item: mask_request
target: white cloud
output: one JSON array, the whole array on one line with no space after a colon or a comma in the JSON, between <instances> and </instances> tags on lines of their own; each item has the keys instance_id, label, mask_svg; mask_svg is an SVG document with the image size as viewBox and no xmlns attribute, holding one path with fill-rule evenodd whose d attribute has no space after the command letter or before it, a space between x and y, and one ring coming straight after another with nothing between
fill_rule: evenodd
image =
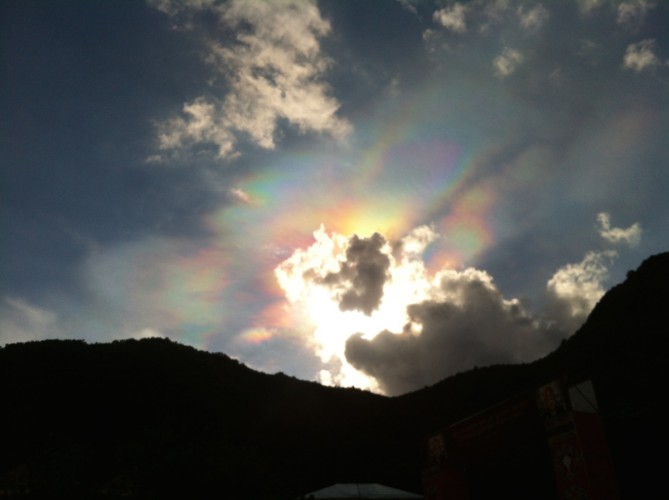
<instances>
[{"instance_id":1,"label":"white cloud","mask_svg":"<svg viewBox=\"0 0 669 500\"><path fill-rule=\"evenodd\" d=\"M253 199L248 193L241 189L230 189L229 192L232 198L244 204L253 204Z\"/></svg>"},{"instance_id":2,"label":"white cloud","mask_svg":"<svg viewBox=\"0 0 669 500\"><path fill-rule=\"evenodd\" d=\"M467 6L457 2L452 5L434 12L433 16L433 20L451 31L458 33L463 33L467 31L466 20Z\"/></svg>"},{"instance_id":3,"label":"white cloud","mask_svg":"<svg viewBox=\"0 0 669 500\"><path fill-rule=\"evenodd\" d=\"M423 258L424 250L439 237L431 227L423 226L413 230L400 241L390 245L381 245L374 238L358 238L326 233L322 227L314 233L315 241L309 248L298 250L275 269L275 274L294 312L303 315L304 342L312 347L324 365L320 378L321 382L380 389L390 394L397 394L433 383L455 372L486 364L528 361L546 353L555 347L556 337L548 334L545 323L527 313L518 300L505 298L485 271L469 268L461 270L443 269L433 274L427 271ZM369 271L379 267L379 252L383 254L385 274L377 307L367 314L357 310L342 310L339 282L333 283L327 277L350 268ZM362 242L374 252L350 251Z\"/></svg>"},{"instance_id":4,"label":"white cloud","mask_svg":"<svg viewBox=\"0 0 669 500\"><path fill-rule=\"evenodd\" d=\"M504 78L514 73L519 66L523 63L525 58L520 51L506 47L500 55L493 60L493 66L495 70L495 75L500 78Z\"/></svg>"},{"instance_id":5,"label":"white cloud","mask_svg":"<svg viewBox=\"0 0 669 500\"><path fill-rule=\"evenodd\" d=\"M279 122L284 120L302 133L322 133L342 140L350 133L351 124L337 116L339 102L329 95L329 86L322 80L330 62L321 52L319 39L331 32L330 24L322 18L315 3L295 0L283 0L275 2L233 0L223 4L214 4L209 1L196 1L181 5L168 1L157 2L156 7L173 16L190 11L207 10L215 15L223 32L235 32L234 41L207 38L205 59L210 65L215 75L226 83L224 97L200 97L184 105L183 114L166 121L159 126L159 147L164 150L172 150L200 143L216 146L220 158L233 158L237 153L235 147L241 132L257 145L269 149L274 148Z\"/></svg>"},{"instance_id":6,"label":"white cloud","mask_svg":"<svg viewBox=\"0 0 669 500\"><path fill-rule=\"evenodd\" d=\"M535 32L541 28L550 17L550 13L542 4L538 4L531 8L526 9L522 6L518 7L517 13L519 17L521 26L528 31Z\"/></svg>"},{"instance_id":7,"label":"white cloud","mask_svg":"<svg viewBox=\"0 0 669 500\"><path fill-rule=\"evenodd\" d=\"M417 258L421 256L429 245L439 237L432 226L423 225L414 229L406 236L402 240L402 252L407 256L413 258Z\"/></svg>"},{"instance_id":8,"label":"white cloud","mask_svg":"<svg viewBox=\"0 0 669 500\"><path fill-rule=\"evenodd\" d=\"M201 97L190 103L186 103L183 107L183 116L174 117L165 122L159 124L159 148L163 150L171 150L199 143L210 143L216 145L219 158L229 158L234 155L235 138L231 131L231 122L222 110L218 102L209 101Z\"/></svg>"},{"instance_id":9,"label":"white cloud","mask_svg":"<svg viewBox=\"0 0 669 500\"><path fill-rule=\"evenodd\" d=\"M556 300L564 306L569 316L578 322L583 321L595 305L604 294L603 282L608 276L608 263L618 255L615 251L604 251L602 252L588 252L581 262L569 264L559 269L547 283L547 291L550 297Z\"/></svg>"},{"instance_id":10,"label":"white cloud","mask_svg":"<svg viewBox=\"0 0 669 500\"><path fill-rule=\"evenodd\" d=\"M623 62L623 67L639 73L643 71L651 69L661 64L661 62L654 52L656 45L655 39L646 39L639 42L632 44L627 47Z\"/></svg>"},{"instance_id":11,"label":"white cloud","mask_svg":"<svg viewBox=\"0 0 669 500\"><path fill-rule=\"evenodd\" d=\"M642 231L641 227L639 223L635 223L626 228L611 227L610 216L608 213L602 212L597 215L598 229L600 236L609 242L614 244L623 243L632 246L637 246L640 242Z\"/></svg>"},{"instance_id":12,"label":"white cloud","mask_svg":"<svg viewBox=\"0 0 669 500\"><path fill-rule=\"evenodd\" d=\"M304 318L299 323L308 326L303 333L305 343L311 346L325 365L328 375L320 377L322 382L333 381L338 384L372 388L376 388L376 382L353 368L346 359L345 352L346 341L353 334L361 332L371 337L386 329L400 331L408 321L407 304L421 302L428 299L432 287L422 260L422 251L437 236L432 229L425 227L414 230L403 240L393 245L381 245L383 238L379 234L368 238L348 237L335 233L329 234L322 227L314 233L315 242L306 249L299 249L276 268L275 275L289 302L293 311ZM381 293L374 309L366 313L360 308L342 308L341 281L334 282L328 277L341 275L343 270L355 268L363 274L379 274L371 272L382 267L384 271ZM380 280L372 279L365 281L377 285Z\"/></svg>"},{"instance_id":13,"label":"white cloud","mask_svg":"<svg viewBox=\"0 0 669 500\"><path fill-rule=\"evenodd\" d=\"M647 12L655 6L655 4L646 0L633 0L623 2L618 5L617 19L616 20L618 24L628 29L633 30L638 29L645 19Z\"/></svg>"}]
</instances>

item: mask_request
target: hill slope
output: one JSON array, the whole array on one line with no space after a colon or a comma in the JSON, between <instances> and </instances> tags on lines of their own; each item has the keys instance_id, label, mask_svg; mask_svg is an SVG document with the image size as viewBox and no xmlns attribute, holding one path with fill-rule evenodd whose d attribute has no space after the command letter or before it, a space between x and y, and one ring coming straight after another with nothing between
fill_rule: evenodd
<instances>
[{"instance_id":1,"label":"hill slope","mask_svg":"<svg viewBox=\"0 0 669 500\"><path fill-rule=\"evenodd\" d=\"M487 367L462 373L420 391L392 399L352 389L329 388L281 375L260 374L221 354L206 353L162 339L133 340L91 345L78 341L47 341L8 345L0 350L0 390L4 408L0 416L0 487L5 483L72 498L113 497L128 493L147 498L206 498L215 495L231 498L287 498L337 482L377 482L419 492L422 440L435 430L518 393L529 390L558 377L570 379L592 378L597 389L624 497L638 498L660 486L662 464L650 459L647 451L652 443L669 444L666 428L667 415L663 392L669 380L667 357L669 342L669 253L649 258L621 284L606 293L581 329L550 356L528 365Z\"/></svg>"}]
</instances>

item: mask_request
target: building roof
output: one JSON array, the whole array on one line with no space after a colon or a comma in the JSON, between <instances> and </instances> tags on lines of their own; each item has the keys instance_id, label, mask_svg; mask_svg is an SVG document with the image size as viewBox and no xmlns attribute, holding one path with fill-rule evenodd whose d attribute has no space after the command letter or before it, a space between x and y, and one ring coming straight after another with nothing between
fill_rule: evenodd
<instances>
[{"instance_id":1,"label":"building roof","mask_svg":"<svg viewBox=\"0 0 669 500\"><path fill-rule=\"evenodd\" d=\"M417 499L423 499L421 495L416 494L374 483L366 483L362 484L352 483L340 483L306 494L305 498L324 499L364 499L373 500L377 499L392 500Z\"/></svg>"}]
</instances>

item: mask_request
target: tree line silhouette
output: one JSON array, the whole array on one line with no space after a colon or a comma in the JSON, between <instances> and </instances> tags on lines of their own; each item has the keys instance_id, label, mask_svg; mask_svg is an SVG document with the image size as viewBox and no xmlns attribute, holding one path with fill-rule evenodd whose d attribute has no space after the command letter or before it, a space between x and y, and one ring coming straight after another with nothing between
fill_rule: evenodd
<instances>
[{"instance_id":1,"label":"tree line silhouette","mask_svg":"<svg viewBox=\"0 0 669 500\"><path fill-rule=\"evenodd\" d=\"M254 498L292 498L337 482L375 482L415 492L421 491L422 448L431 433L503 400L558 378L569 380L592 379L596 389L623 498L646 498L663 489L663 465L648 450L669 445L667 405L664 394L669 379L668 344L669 252L649 258L621 284L608 291L580 329L547 357L529 364L482 367L467 371L415 392L390 398L354 389L325 387L281 374L271 375L257 372L223 354L203 352L165 339L125 340L91 345L79 340L49 340L6 345L0 351L0 492L22 496L74 498Z\"/></svg>"}]
</instances>

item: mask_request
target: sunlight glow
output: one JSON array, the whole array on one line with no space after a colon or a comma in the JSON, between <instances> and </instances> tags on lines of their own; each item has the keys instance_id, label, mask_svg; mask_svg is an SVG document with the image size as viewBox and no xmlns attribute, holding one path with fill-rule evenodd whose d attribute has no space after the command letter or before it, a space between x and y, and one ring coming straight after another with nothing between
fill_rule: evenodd
<instances>
[{"instance_id":1,"label":"sunlight glow","mask_svg":"<svg viewBox=\"0 0 669 500\"><path fill-rule=\"evenodd\" d=\"M329 385L353 386L373 390L377 388L376 381L357 370L347 362L345 352L346 340L353 335L359 333L369 340L384 331L401 332L408 328L414 334L420 333L419 326L411 324L407 315L407 305L425 300L434 294L436 283L430 282L421 258L424 250L437 236L431 228L424 226L416 229L402 240L401 250L394 256L388 243L382 250L391 261L379 306L368 315L358 310L342 310L338 302L336 290L323 279L327 274L339 271L345 255L348 239L336 233L328 234L322 225L314 234L315 241L309 248L296 250L291 257L278 266L274 272L294 311L301 312L305 322L311 325L311 341L316 353L324 364L335 364L336 368L320 371L320 382Z\"/></svg>"}]
</instances>

